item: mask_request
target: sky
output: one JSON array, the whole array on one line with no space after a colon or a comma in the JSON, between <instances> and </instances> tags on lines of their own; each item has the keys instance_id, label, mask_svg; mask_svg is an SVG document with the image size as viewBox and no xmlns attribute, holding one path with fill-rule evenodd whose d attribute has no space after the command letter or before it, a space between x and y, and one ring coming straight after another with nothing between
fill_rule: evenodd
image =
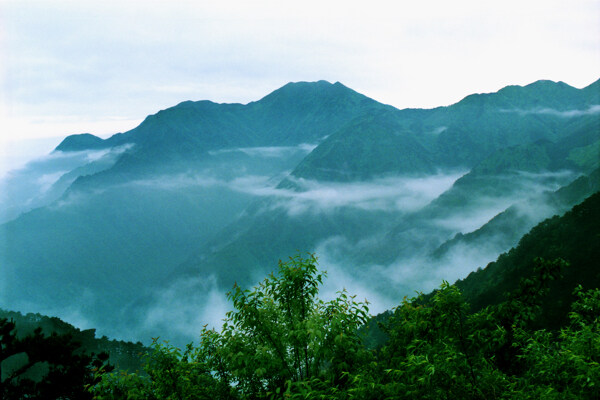
<instances>
[{"instance_id":1,"label":"sky","mask_svg":"<svg viewBox=\"0 0 600 400\"><path fill-rule=\"evenodd\" d=\"M600 78L600 0L519 0L487 1L476 0L364 1L225 1L130 1L0 0L0 156L7 164L36 147L22 140L45 138L46 149L57 144L65 135L87 132L104 137L134 128L145 116L187 100L245 103L257 100L290 81L337 81L378 101L400 108L412 107L427 108L455 103L470 93L492 92L511 84L524 85L540 79L559 80L581 88Z\"/></svg>"}]
</instances>

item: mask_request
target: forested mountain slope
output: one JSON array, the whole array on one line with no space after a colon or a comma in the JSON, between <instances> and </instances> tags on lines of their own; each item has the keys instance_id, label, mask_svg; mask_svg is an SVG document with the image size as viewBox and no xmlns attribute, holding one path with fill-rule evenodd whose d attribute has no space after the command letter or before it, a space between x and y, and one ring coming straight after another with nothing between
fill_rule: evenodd
<instances>
[{"instance_id":1,"label":"forested mountain slope","mask_svg":"<svg viewBox=\"0 0 600 400\"><path fill-rule=\"evenodd\" d=\"M17 338L22 338L32 334L37 328L41 328L42 335L49 336L52 334L61 335L68 335L76 342L80 344L79 351L98 354L102 352L108 353L110 363L120 370L128 370L132 372L141 370L142 361L141 357L148 349L139 342L136 343L112 340L105 336L98 338L95 335L95 329L82 330L55 317L50 317L35 313L24 314L17 312L4 310L0 309L0 319L6 319L15 323L16 327L16 334Z\"/></svg>"},{"instance_id":2,"label":"forested mountain slope","mask_svg":"<svg viewBox=\"0 0 600 400\"><path fill-rule=\"evenodd\" d=\"M505 248L462 247L444 259L432 262L431 253L456 236L475 232L504 210L519 204L536 204L526 212L530 227L546 216L563 211L572 204L556 203L544 193L556 191L597 168L600 146L598 82L580 90L559 82L539 81L526 86L511 86L494 93L472 95L449 107L399 110L366 97L341 84L321 81L290 83L259 100L245 105L187 101L147 117L137 128L103 140L89 135L68 136L53 153L14 173L3 190L0 232L0 260L4 285L0 297L0 306L25 312L33 311L57 316L82 315L103 334L146 341L167 326L187 341L192 328L219 321L225 307L224 294L235 282L248 286L257 282L274 261L299 251L316 251L330 267L333 279L358 288L365 297L374 297L381 310L397 302L398 297L418 289L430 290L443 279L455 280L497 257ZM517 226L506 235L514 238L523 233Z\"/></svg>"},{"instance_id":3,"label":"forested mountain slope","mask_svg":"<svg viewBox=\"0 0 600 400\"><path fill-rule=\"evenodd\" d=\"M518 284L519 280L532 274L531 262L536 256L549 260L562 258L571 265L563 271L564 277L551 285L543 307L544 311L539 323L543 326L557 327L565 322L569 305L574 299L572 292L577 285L581 285L584 289L600 288L600 217L600 193L599 191L560 217L555 216L540 223L520 240L518 245L484 268L471 273L464 279L456 282L457 287L462 290L466 300L476 310L491 304L495 304L501 300L504 293L514 290Z\"/></svg>"}]
</instances>

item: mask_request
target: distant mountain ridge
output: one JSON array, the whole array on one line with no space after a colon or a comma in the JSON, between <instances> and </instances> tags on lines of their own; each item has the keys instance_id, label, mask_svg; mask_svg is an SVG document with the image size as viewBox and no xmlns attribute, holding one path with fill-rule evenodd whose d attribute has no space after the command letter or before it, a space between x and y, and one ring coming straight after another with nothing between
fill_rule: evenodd
<instances>
[{"instance_id":1,"label":"distant mountain ridge","mask_svg":"<svg viewBox=\"0 0 600 400\"><path fill-rule=\"evenodd\" d=\"M364 165L349 166L357 175L379 173L387 167L400 173L409 169L400 165L394 166L392 152L402 151L413 158L411 165L421 165L421 171L431 170L436 165L473 165L492 152L500 148L522 143L522 130L531 131L529 141L544 139L555 140L560 138L557 133L570 119L559 113L570 111L584 113L592 106L600 104L598 81L583 89L576 89L561 82L539 81L523 87L510 86L495 93L471 95L452 106L426 110L405 109L400 110L384 105L355 92L338 82L334 84L321 81L315 83L301 82L288 84L259 100L246 104L219 104L208 101L193 102L187 101L148 117L135 129L103 140L89 135L67 137L56 150L67 151L112 147L126 143L136 144L136 159L151 159L198 155L210 150L238 147L296 145L302 143L316 143L326 137L321 147L294 174L305 177L307 168L315 170L336 170L322 165L330 157L335 161L351 162L358 155L348 151L362 146L361 137L376 134L375 126L380 126L377 131L390 135L380 147L373 148L374 154L360 154L372 159L387 159L389 165L372 166L374 171L356 171ZM332 173L320 177L331 179L349 179ZM354 140L354 145L347 147L338 144L347 140ZM548 118L540 122L539 114Z\"/></svg>"},{"instance_id":2,"label":"distant mountain ridge","mask_svg":"<svg viewBox=\"0 0 600 400\"><path fill-rule=\"evenodd\" d=\"M87 315L100 330L104 323L113 335L152 335L161 323L176 329L185 322L205 325L194 313L204 304L214 304L216 296L234 284L250 285L270 271L274 261L300 251L320 251L344 274L384 296L394 296L452 272L437 264L422 264L426 256L457 235L476 231L497 215L528 198L543 199L544 212L563 212L566 205L553 204L543 193L553 192L597 168L600 148L598 81L583 89L548 81L505 88L495 93L472 95L449 107L397 110L358 93L340 83L318 82L290 83L259 100L245 105L187 101L147 117L138 127L103 140L87 134L66 137L40 166L53 165L51 176L42 170L31 176L33 186L44 182L39 199L22 199L36 206L0 226L0 260L5 286L0 294L0 306L44 313L58 315ZM461 270L468 272L497 252L466 260ZM76 156L79 164L62 162Z\"/></svg>"},{"instance_id":3,"label":"distant mountain ridge","mask_svg":"<svg viewBox=\"0 0 600 400\"><path fill-rule=\"evenodd\" d=\"M600 217L600 192L596 192L561 216L550 217L537 225L521 238L519 244L482 269L478 269L456 283L474 310L500 302L503 294L516 289L520 278L526 277L532 273L532 261L536 256L549 260L561 258L569 262L570 266L563 271L564 278L552 284L550 293L546 298L543 305L543 325L557 328L566 321L569 308L568 300L574 297L572 293L577 285L582 285L583 289L598 288L600 284L600 271L598 267L598 257L600 257L600 230L597 222Z\"/></svg>"},{"instance_id":4,"label":"distant mountain ridge","mask_svg":"<svg viewBox=\"0 0 600 400\"><path fill-rule=\"evenodd\" d=\"M300 130L296 120L289 118L295 112L294 108L302 110L303 115L324 106L331 112L339 112L350 111L345 105L365 105L379 109L392 110L392 106L386 106L357 93L338 82L331 84L326 81L289 83L258 101L246 104L220 104L209 101L186 101L148 117L136 128L123 134L117 134L105 140L89 134L72 135L67 137L57 146L56 150L65 151L76 151L109 147L129 142L136 142L147 133L153 121L173 117L175 113L184 110L193 110L199 114L206 114L210 119L210 114L216 110L226 113L228 117L236 117L242 110L259 111L264 114L263 121L256 121L250 129L257 129L257 125L266 122L271 125L279 119L275 115L280 113L280 125L273 124L279 128L283 125L294 126L296 131ZM577 89L561 82L541 80L525 86L509 86L495 93L477 94L469 95L451 107L468 108L503 107L503 112L513 110L531 111L549 109L560 111L569 111L574 107L580 109L600 104L600 79L582 89ZM318 133L311 133L306 138L279 138L275 141L285 141L289 144L300 143L304 140L317 140L323 136ZM419 109L404 109L408 113L419 113ZM443 106L433 110L443 110ZM319 102L314 102L315 98L319 98ZM283 114L279 108L284 108ZM201 119L197 114L196 118Z\"/></svg>"},{"instance_id":5,"label":"distant mountain ridge","mask_svg":"<svg viewBox=\"0 0 600 400\"><path fill-rule=\"evenodd\" d=\"M175 145L169 141L189 142L190 150L203 151L232 147L241 147L275 145L292 145L315 142L365 111L390 108L352 90L338 82L334 84L322 81L312 83L306 82L290 83L259 100L246 105L238 104L220 104L205 100L201 101L187 101L149 116L137 127L130 131L113 136L103 141L105 147L118 145L129 142L145 148L157 145L167 146L163 150ZM82 140L90 141L88 136L82 137L75 136L66 138L55 150L64 151L81 150L84 144ZM98 142L90 143L89 149L98 148Z\"/></svg>"},{"instance_id":6,"label":"distant mountain ridge","mask_svg":"<svg viewBox=\"0 0 600 400\"><path fill-rule=\"evenodd\" d=\"M57 318L31 313L23 315L22 313L0 309L0 319L6 319L15 323L17 336L19 338L32 334L36 328L42 328L42 335L49 336L52 334L63 335L71 335L74 340L81 344L81 349L89 354L93 353L97 354L104 352L109 353L109 362L120 370L133 372L142 370L142 355L149 350L139 342L136 343L111 340L106 337L96 338L95 329L90 329L82 330Z\"/></svg>"}]
</instances>

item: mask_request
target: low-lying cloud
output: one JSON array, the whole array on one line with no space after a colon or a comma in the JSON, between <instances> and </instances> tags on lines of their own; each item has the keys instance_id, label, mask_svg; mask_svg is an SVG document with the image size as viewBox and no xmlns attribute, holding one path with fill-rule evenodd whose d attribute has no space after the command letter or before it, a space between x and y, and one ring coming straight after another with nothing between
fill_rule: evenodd
<instances>
[{"instance_id":1,"label":"low-lying cloud","mask_svg":"<svg viewBox=\"0 0 600 400\"><path fill-rule=\"evenodd\" d=\"M29 210L46 205L60 198L69 185L80 175L103 170L111 167L116 161L119 155L131 148L132 145L124 145L109 149L69 152L55 151L47 155L31 161L21 168L7 172L0 180L0 223L8 221Z\"/></svg>"},{"instance_id":2,"label":"low-lying cloud","mask_svg":"<svg viewBox=\"0 0 600 400\"><path fill-rule=\"evenodd\" d=\"M356 294L359 301L368 300L370 311L374 315L399 305L405 296L412 297L419 292L427 293L438 287L444 280L453 283L458 279L462 279L479 267L484 267L490 262L496 259L499 254L497 248L483 246L471 247L465 245L457 246L440 259L434 259L417 248L412 254L404 254L392 262L383 264L368 264L356 263L353 259L352 254L342 254L336 250L332 251L332 245L349 248L356 245L342 237L328 239L320 244L316 251L319 261L320 268L328 272L328 278L324 283L322 294L324 298L332 298L336 292L344 288L351 294Z\"/></svg>"},{"instance_id":3,"label":"low-lying cloud","mask_svg":"<svg viewBox=\"0 0 600 400\"><path fill-rule=\"evenodd\" d=\"M471 272L479 268L483 268L517 243L519 238L544 219L556 214L561 214L567 209L556 204L545 194L574 179L575 175L567 170L555 173L520 173L515 175L523 182L515 182L516 190L504 198L481 197L473 200L465 209L459 207L447 210L448 214L444 218L428 220L425 213L422 219L411 220L411 225L392 236L380 235L367 235L358 240L339 235L321 240L316 250L322 268L331 272L326 287L329 294L344 287L351 293L358 294L361 299L365 297L372 303L371 309L376 313L398 305L404 296L413 296L417 292L429 292L438 287L444 280L452 283L459 279L463 279ZM506 231L506 222L491 226L484 235L473 240L453 242L441 255L433 256L439 246L453 238L457 232L470 232L479 228L508 207L512 207L517 219L511 221L511 230ZM382 251L392 252L378 261L364 254L378 254ZM538 181L527 190L527 182Z\"/></svg>"},{"instance_id":4,"label":"low-lying cloud","mask_svg":"<svg viewBox=\"0 0 600 400\"><path fill-rule=\"evenodd\" d=\"M442 228L455 232L467 233L475 230L512 205L519 203L526 199L539 197L542 193L555 191L575 179L577 174L569 170L560 170L562 171L543 172L536 173L519 171L503 176L494 176L488 184L498 180L504 188L506 182L511 183L506 189L494 196L490 195L469 195L467 200L458 207L445 210L443 217L433 219L431 223ZM531 209L526 212L531 215L546 215L546 204L538 203L538 213Z\"/></svg>"},{"instance_id":5,"label":"low-lying cloud","mask_svg":"<svg viewBox=\"0 0 600 400\"><path fill-rule=\"evenodd\" d=\"M549 108L518 109L501 109L500 112L509 113L516 113L520 115L549 115L564 118L570 118L583 116L588 115L594 115L600 113L600 105L592 105L585 109L578 110L576 109L563 111Z\"/></svg>"},{"instance_id":6,"label":"low-lying cloud","mask_svg":"<svg viewBox=\"0 0 600 400\"><path fill-rule=\"evenodd\" d=\"M302 143L296 146L280 146L248 147L244 147L218 150L209 152L210 155L216 155L230 153L240 152L253 157L277 158L286 157L293 153L300 152L307 154L316 148L317 144Z\"/></svg>"},{"instance_id":7,"label":"low-lying cloud","mask_svg":"<svg viewBox=\"0 0 600 400\"><path fill-rule=\"evenodd\" d=\"M151 303L143 306L147 308L139 310L143 315L141 330L153 334L164 332L168 332L169 338L182 341L197 338L204 325L220 330L227 311L232 308L227 299L225 290L220 289L214 276L179 279L173 282L167 287L163 289L159 289L153 293Z\"/></svg>"},{"instance_id":8,"label":"low-lying cloud","mask_svg":"<svg viewBox=\"0 0 600 400\"><path fill-rule=\"evenodd\" d=\"M206 172L199 172L157 177L149 179L133 181L132 184L168 190L174 190L186 187L221 187L259 197L272 199L269 208L285 208L289 214L293 216L308 212L313 213L326 212L345 207L376 211L396 211L411 212L419 209L448 189L463 173L452 173L431 175L418 177L388 177L367 181L343 183L335 182L325 182L295 178L288 175L286 179L294 183L295 189L283 188L277 186L287 172L275 176L257 175L242 175L229 179L225 179Z\"/></svg>"},{"instance_id":9,"label":"low-lying cloud","mask_svg":"<svg viewBox=\"0 0 600 400\"><path fill-rule=\"evenodd\" d=\"M296 190L281 188L266 188L254 192L258 195L271 196L276 200L274 206L286 209L289 215L297 215L308 212L312 213L327 212L344 207L348 207L371 211L397 211L410 212L415 211L424 206L449 188L462 173L450 173L416 177L388 177L366 181L345 183L333 182L324 182L288 177L298 189Z\"/></svg>"}]
</instances>

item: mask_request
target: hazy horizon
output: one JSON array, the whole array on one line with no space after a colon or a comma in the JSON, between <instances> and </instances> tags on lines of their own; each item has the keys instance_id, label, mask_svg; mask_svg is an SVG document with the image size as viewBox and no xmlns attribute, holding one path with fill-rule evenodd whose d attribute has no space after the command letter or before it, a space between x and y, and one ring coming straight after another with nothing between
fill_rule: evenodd
<instances>
[{"instance_id":1,"label":"hazy horizon","mask_svg":"<svg viewBox=\"0 0 600 400\"><path fill-rule=\"evenodd\" d=\"M452 104L472 93L494 92L507 85L525 85L540 79L563 81L579 89L597 80L600 67L599 2L582 0L565 3L559 0L522 2L511 0L489 6L473 0L450 3L435 0L408 4L378 0L366 6L361 2L246 2L195 3L184 1L116 2L96 1L76 2L65 0L51 2L6 0L0 3L0 52L3 62L0 68L0 145L9 138L65 136L85 132L103 136L132 129L146 116L185 100L208 100L231 103L252 102L291 81L335 80L380 102L399 108L429 108Z\"/></svg>"}]
</instances>

